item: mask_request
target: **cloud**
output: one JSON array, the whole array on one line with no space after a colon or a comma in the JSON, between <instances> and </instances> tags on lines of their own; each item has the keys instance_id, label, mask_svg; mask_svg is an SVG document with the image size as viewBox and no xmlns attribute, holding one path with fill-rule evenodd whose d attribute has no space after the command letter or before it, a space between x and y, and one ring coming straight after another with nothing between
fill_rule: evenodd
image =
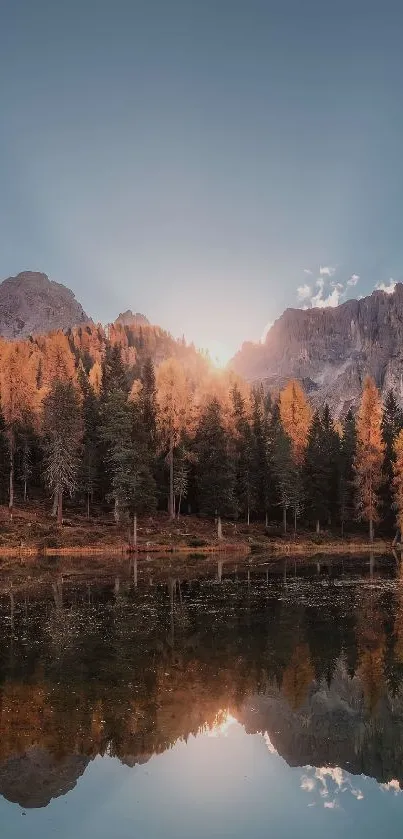
<instances>
[{"instance_id":1,"label":"cloud","mask_svg":"<svg viewBox=\"0 0 403 839\"><path fill-rule=\"evenodd\" d=\"M331 266L320 266L319 272L321 276L325 276L330 277L334 275L336 270L335 267Z\"/></svg>"},{"instance_id":2,"label":"cloud","mask_svg":"<svg viewBox=\"0 0 403 839\"><path fill-rule=\"evenodd\" d=\"M388 294L393 294L395 290L396 285L396 281L391 278L389 280L389 285L387 285L383 282L379 283L375 286L375 290L379 290L383 291Z\"/></svg>"},{"instance_id":3,"label":"cloud","mask_svg":"<svg viewBox=\"0 0 403 839\"><path fill-rule=\"evenodd\" d=\"M304 268L303 271L303 273L309 276L312 276L313 274L313 273L310 269L306 268Z\"/></svg>"},{"instance_id":4,"label":"cloud","mask_svg":"<svg viewBox=\"0 0 403 839\"><path fill-rule=\"evenodd\" d=\"M298 287L297 290L298 297L301 301L311 297L312 291L312 289L310 285L306 284L303 285Z\"/></svg>"},{"instance_id":5,"label":"cloud","mask_svg":"<svg viewBox=\"0 0 403 839\"><path fill-rule=\"evenodd\" d=\"M265 343L266 338L269 331L273 325L274 322L273 321L269 321L264 328L263 333L262 331L261 342L262 344Z\"/></svg>"},{"instance_id":6,"label":"cloud","mask_svg":"<svg viewBox=\"0 0 403 839\"><path fill-rule=\"evenodd\" d=\"M354 273L354 274L351 275L347 282L347 286L356 286L360 278L360 276L359 275Z\"/></svg>"},{"instance_id":7,"label":"cloud","mask_svg":"<svg viewBox=\"0 0 403 839\"><path fill-rule=\"evenodd\" d=\"M321 277L316 281L317 293L310 298L312 308L316 308L335 307L339 305L345 292L344 286L340 283L330 283L331 290L328 288L325 292L325 280Z\"/></svg>"}]
</instances>

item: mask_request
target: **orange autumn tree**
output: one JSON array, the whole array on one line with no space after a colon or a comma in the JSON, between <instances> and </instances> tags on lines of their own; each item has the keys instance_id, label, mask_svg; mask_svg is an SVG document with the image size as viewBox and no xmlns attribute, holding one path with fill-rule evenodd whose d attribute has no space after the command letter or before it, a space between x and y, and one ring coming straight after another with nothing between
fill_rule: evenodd
<instances>
[{"instance_id":1,"label":"orange autumn tree","mask_svg":"<svg viewBox=\"0 0 403 839\"><path fill-rule=\"evenodd\" d=\"M12 518L14 503L14 469L17 430L28 423L32 424L37 403L37 396L35 376L35 368L31 361L29 345L24 342L9 343L2 359L0 380L1 388L1 405L5 423L8 442L10 467L9 468L9 511Z\"/></svg>"},{"instance_id":2,"label":"orange autumn tree","mask_svg":"<svg viewBox=\"0 0 403 839\"><path fill-rule=\"evenodd\" d=\"M302 464L303 457L307 442L308 432L311 424L312 416L312 410L301 386L297 381L291 380L280 393L279 400L280 416L285 433L287 434L291 441L295 460L298 465Z\"/></svg>"},{"instance_id":3,"label":"orange autumn tree","mask_svg":"<svg viewBox=\"0 0 403 839\"><path fill-rule=\"evenodd\" d=\"M384 453L384 446L381 427L382 419L382 406L379 392L373 379L367 376L364 382L362 398L357 420L357 446L355 464L357 495L358 516L369 523L369 538L372 543L374 536L374 524L379 521L379 508L380 504L379 491L382 481L382 468Z\"/></svg>"},{"instance_id":4,"label":"orange autumn tree","mask_svg":"<svg viewBox=\"0 0 403 839\"><path fill-rule=\"evenodd\" d=\"M393 492L397 516L397 522L401 535L403 532L403 430L401 430L396 438L394 446L395 458L396 458L393 467L394 476L393 481Z\"/></svg>"},{"instance_id":5,"label":"orange autumn tree","mask_svg":"<svg viewBox=\"0 0 403 839\"><path fill-rule=\"evenodd\" d=\"M156 378L157 392L157 401L159 409L159 428L162 445L168 452L169 475L169 513L171 518L175 518L174 471L174 453L179 441L181 433L187 426L191 415L191 396L185 372L181 364L174 358L169 358L161 363L158 369Z\"/></svg>"}]
</instances>

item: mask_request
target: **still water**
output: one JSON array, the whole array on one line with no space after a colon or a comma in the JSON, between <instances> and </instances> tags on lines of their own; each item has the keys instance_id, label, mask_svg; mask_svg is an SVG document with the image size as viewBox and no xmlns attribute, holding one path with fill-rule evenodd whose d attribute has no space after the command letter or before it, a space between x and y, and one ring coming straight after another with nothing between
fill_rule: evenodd
<instances>
[{"instance_id":1,"label":"still water","mask_svg":"<svg viewBox=\"0 0 403 839\"><path fill-rule=\"evenodd\" d=\"M380 558L281 560L254 559L250 565L194 559L178 573L146 561L108 576L63 576L59 567L49 568L31 582L0 580L0 816L1 838L130 839L205 839L209 837L310 837L402 837L403 820L403 563L395 556Z\"/></svg>"}]
</instances>

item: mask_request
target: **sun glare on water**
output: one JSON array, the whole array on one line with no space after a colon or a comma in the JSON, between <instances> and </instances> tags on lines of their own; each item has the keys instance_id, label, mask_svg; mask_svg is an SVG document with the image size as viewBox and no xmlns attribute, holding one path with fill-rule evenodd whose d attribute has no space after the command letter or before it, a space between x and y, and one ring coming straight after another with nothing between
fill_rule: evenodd
<instances>
[{"instance_id":1,"label":"sun glare on water","mask_svg":"<svg viewBox=\"0 0 403 839\"><path fill-rule=\"evenodd\" d=\"M212 737L225 736L228 732L232 725L236 724L237 722L236 718L227 711L220 711L217 715L211 728L208 732L208 736Z\"/></svg>"}]
</instances>

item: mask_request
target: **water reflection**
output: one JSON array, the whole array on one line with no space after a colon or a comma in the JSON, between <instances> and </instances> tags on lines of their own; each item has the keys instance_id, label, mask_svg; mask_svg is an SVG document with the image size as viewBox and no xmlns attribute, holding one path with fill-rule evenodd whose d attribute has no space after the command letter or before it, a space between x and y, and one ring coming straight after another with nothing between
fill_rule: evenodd
<instances>
[{"instance_id":1,"label":"water reflection","mask_svg":"<svg viewBox=\"0 0 403 839\"><path fill-rule=\"evenodd\" d=\"M0 602L0 795L24 808L41 808L72 790L83 774L98 771L96 758L117 759L123 767L139 767L176 746L170 759L187 763L183 755L206 739L227 740L241 769L247 750L248 735L259 735L266 757L290 767L301 767L296 784L306 807L319 804L334 810L342 793L357 802L364 797L362 775L375 780L386 791L397 793L403 783L403 575L400 559L371 557L364 560L334 560L327 556L304 563L289 558L269 567L263 560L246 569L234 562L200 563L178 573L165 573L146 562L132 563L129 569L106 580L65 578L54 572L37 586L3 584Z\"/></svg>"}]
</instances>

